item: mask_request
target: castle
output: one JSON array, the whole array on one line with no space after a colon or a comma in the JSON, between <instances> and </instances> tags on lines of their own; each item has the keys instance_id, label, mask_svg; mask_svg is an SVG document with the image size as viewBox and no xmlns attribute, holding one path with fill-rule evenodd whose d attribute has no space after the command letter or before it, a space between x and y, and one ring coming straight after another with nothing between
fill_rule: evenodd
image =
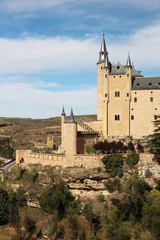
<instances>
[{"instance_id":1,"label":"castle","mask_svg":"<svg viewBox=\"0 0 160 240\"><path fill-rule=\"evenodd\" d=\"M103 37L99 54L99 59L97 63L97 121L91 122L76 122L75 123L72 110L69 122L65 122L65 113L63 108L61 117L62 119L62 137L61 141L65 151L71 151L70 146L74 145L73 153L85 153L84 145L92 144L99 140L103 140L112 136L115 137L124 138L128 136L131 136L136 139L140 139L152 133L154 129L153 121L160 112L160 77L143 77L140 71L137 71L131 63L130 55L128 55L126 65L122 65L118 62L117 64L112 64L109 60L107 49L106 47L104 35ZM75 145L71 142L74 141Z\"/></svg>"},{"instance_id":2,"label":"castle","mask_svg":"<svg viewBox=\"0 0 160 240\"><path fill-rule=\"evenodd\" d=\"M109 60L107 49L106 47L104 35L103 37L99 54L99 59L97 63L97 121L87 122L75 121L72 108L69 121L66 121L66 117L64 109L62 109L61 120L61 145L58 151L66 155L62 156L47 156L40 154L35 154L23 151L17 151L16 159L17 163L25 161L27 163L47 162L47 164L55 165L58 164L64 166L82 166L90 168L102 166L99 156L85 157L85 149L87 145L92 145L100 140L104 140L113 137L120 139L132 136L135 139L140 139L152 133L154 129L153 122L157 115L160 114L160 77L143 77L140 71L137 71L131 63L130 55L128 55L126 65L122 65L118 62L117 64L112 64Z\"/></svg>"}]
</instances>

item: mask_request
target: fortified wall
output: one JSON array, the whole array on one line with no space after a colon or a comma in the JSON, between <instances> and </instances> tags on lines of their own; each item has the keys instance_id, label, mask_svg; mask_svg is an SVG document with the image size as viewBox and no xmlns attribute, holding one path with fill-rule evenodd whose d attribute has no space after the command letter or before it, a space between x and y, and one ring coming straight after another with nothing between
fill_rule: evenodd
<instances>
[{"instance_id":1,"label":"fortified wall","mask_svg":"<svg viewBox=\"0 0 160 240\"><path fill-rule=\"evenodd\" d=\"M103 155L92 155L78 154L71 156L51 154L38 153L34 153L29 150L17 150L16 153L16 164L21 164L22 166L27 168L30 164L35 164L48 165L52 167L58 166L67 167L82 167L88 169L92 169L100 167L103 167L103 164L101 160L102 156Z\"/></svg>"},{"instance_id":2,"label":"fortified wall","mask_svg":"<svg viewBox=\"0 0 160 240\"><path fill-rule=\"evenodd\" d=\"M40 164L44 166L50 165L51 167L60 166L64 168L69 167L79 167L83 168L88 169L104 168L104 166L101 160L105 155L101 154L100 155L80 154L76 154L72 156L66 155L47 154L41 153L34 153L29 150L17 150L16 153L16 164L20 164L24 167L28 168L30 164ZM139 170L140 173L142 167L146 165L146 167L152 163L153 155L148 153L140 153ZM141 174L141 175L145 175L143 170Z\"/></svg>"}]
</instances>

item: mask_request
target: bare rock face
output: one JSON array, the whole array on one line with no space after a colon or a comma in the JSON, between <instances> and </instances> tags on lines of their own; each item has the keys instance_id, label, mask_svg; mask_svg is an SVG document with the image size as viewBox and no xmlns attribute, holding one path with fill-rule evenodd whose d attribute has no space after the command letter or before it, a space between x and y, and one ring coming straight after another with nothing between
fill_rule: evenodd
<instances>
[{"instance_id":1,"label":"bare rock face","mask_svg":"<svg viewBox=\"0 0 160 240\"><path fill-rule=\"evenodd\" d=\"M51 166L44 166L40 164L34 165L36 164L30 164L29 167L31 169L36 168L39 174L38 183L46 185L51 181L51 177L59 176L66 182L69 187L71 191L75 196L79 196L83 199L91 198L92 199L102 194L106 200L111 196L113 197L113 194L108 191L105 187L105 182L111 179L108 173L106 173L104 169L86 169L82 167L70 167L64 168L56 165L53 169ZM156 181L160 179L160 165L153 160L153 155L144 153L141 156L138 164L131 169L125 162L123 168L123 173L126 177L134 174L135 171L138 171L140 175L144 177L145 179L152 187L156 185ZM119 194L115 190L114 194Z\"/></svg>"},{"instance_id":2,"label":"bare rock face","mask_svg":"<svg viewBox=\"0 0 160 240\"><path fill-rule=\"evenodd\" d=\"M105 196L103 197L110 195L110 194L106 189L104 185L104 184L110 177L108 173L106 173L103 169L102 171L97 169L90 169L90 170L83 168L72 167L64 168L57 166L53 169L49 166L43 166L39 164L36 166L32 164L29 165L30 169L36 168L38 172L39 176L38 179L38 183L45 185L49 183L51 180L51 176L53 173L53 177L57 175L62 177L62 179L66 182L69 187L71 191L75 196L79 196L82 198L94 198L102 194Z\"/></svg>"},{"instance_id":3,"label":"bare rock face","mask_svg":"<svg viewBox=\"0 0 160 240\"><path fill-rule=\"evenodd\" d=\"M104 172L99 172L96 170L87 170L83 168L67 168L63 170L62 177L67 184L68 184L70 189L73 194L77 196L78 195L82 198L86 199L87 198L94 198L102 194L104 197L110 194L106 189L104 185L104 181L105 183L108 178L109 180L109 174Z\"/></svg>"},{"instance_id":4,"label":"bare rock face","mask_svg":"<svg viewBox=\"0 0 160 240\"><path fill-rule=\"evenodd\" d=\"M139 173L139 175L144 177L147 182L152 186L155 186L156 185L156 181L159 180L160 180L160 166L157 162L150 158L145 158L147 159L143 158L145 159L141 159L137 165L137 169Z\"/></svg>"}]
</instances>

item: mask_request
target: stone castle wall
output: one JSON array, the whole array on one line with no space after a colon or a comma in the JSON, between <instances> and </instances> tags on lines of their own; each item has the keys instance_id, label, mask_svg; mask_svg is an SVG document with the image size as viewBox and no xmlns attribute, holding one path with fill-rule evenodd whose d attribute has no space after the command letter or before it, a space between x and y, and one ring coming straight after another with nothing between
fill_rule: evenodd
<instances>
[{"instance_id":1,"label":"stone castle wall","mask_svg":"<svg viewBox=\"0 0 160 240\"><path fill-rule=\"evenodd\" d=\"M52 167L57 166L68 167L72 166L73 167L82 167L88 169L92 169L99 168L99 167L103 168L104 166L101 160L105 155L99 155L79 154L73 155L71 159L71 156L63 155L46 154L40 153L33 153L29 151L25 150L17 150L16 153L16 164L22 164L23 168L29 166L29 164L34 164L49 165ZM140 164L139 162L140 167L145 166L147 166L147 164L151 163L153 158L153 155L148 153L141 153L140 156Z\"/></svg>"}]
</instances>

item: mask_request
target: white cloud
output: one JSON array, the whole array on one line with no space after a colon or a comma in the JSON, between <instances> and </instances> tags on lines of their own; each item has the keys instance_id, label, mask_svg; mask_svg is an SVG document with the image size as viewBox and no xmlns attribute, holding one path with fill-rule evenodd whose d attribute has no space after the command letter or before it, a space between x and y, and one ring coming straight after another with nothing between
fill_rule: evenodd
<instances>
[{"instance_id":1,"label":"white cloud","mask_svg":"<svg viewBox=\"0 0 160 240\"><path fill-rule=\"evenodd\" d=\"M61 69L61 71L77 71L77 70L90 67L90 68L94 67L95 62L97 58L97 54L99 47L97 43L93 38L82 40L77 40L69 38L63 37L58 37L54 38L46 38L42 39L34 38L18 39L14 40L8 39L0 39L0 74L9 73L28 73L39 72L49 70Z\"/></svg>"},{"instance_id":2,"label":"white cloud","mask_svg":"<svg viewBox=\"0 0 160 240\"><path fill-rule=\"evenodd\" d=\"M0 39L0 73L3 74L0 78L0 88L1 116L38 117L51 117L56 115L60 115L61 107L64 103L69 114L70 106L73 106L75 110L75 114L96 113L96 88L87 87L77 91L69 91L51 92L46 89L50 87L56 87L58 83L50 83L38 81L38 78L31 83L26 81L26 74L23 79L23 74L28 73L31 78L31 74L37 72L39 76L41 71L52 70L63 72L84 71L89 68L96 68L95 64L98 59L98 54L101 40L95 37L91 37L83 40L79 40L63 37L57 37L55 38L46 38L40 39L36 38L14 39ZM153 25L137 31L133 36L126 36L119 39L119 44L114 44L110 41L108 41L107 46L110 60L116 62L119 60L124 65L126 62L128 51L130 51L132 60L134 60L135 66L139 70L145 68L160 67L160 22L158 22ZM10 74L17 74L13 79L6 76ZM22 75L22 80L20 80Z\"/></svg>"},{"instance_id":3,"label":"white cloud","mask_svg":"<svg viewBox=\"0 0 160 240\"><path fill-rule=\"evenodd\" d=\"M116 62L119 60L124 63L126 63L127 55L128 51L129 52L131 53L131 57L134 62L138 68L150 69L154 67L160 67L160 22L156 22L155 25L149 26L143 29L139 30L133 35L129 37L124 39L122 37L122 42L119 43L121 44L111 44L110 47L111 56L112 60Z\"/></svg>"},{"instance_id":4,"label":"white cloud","mask_svg":"<svg viewBox=\"0 0 160 240\"><path fill-rule=\"evenodd\" d=\"M75 114L94 113L96 104L96 88L90 88L92 89L74 91L62 92L64 91L58 92L51 92L44 90L33 89L30 85L24 83L20 84L5 84L0 86L1 116L7 116L7 117L11 116L22 117L43 118L57 116L61 115L61 109L62 105L65 105L66 112L69 116L71 105L74 109Z\"/></svg>"},{"instance_id":5,"label":"white cloud","mask_svg":"<svg viewBox=\"0 0 160 240\"><path fill-rule=\"evenodd\" d=\"M65 8L66 5L67 7L67 4L72 3L79 5L79 3L75 0L1 0L0 4L0 8L2 9L6 9L15 12L31 12L41 10L54 8L58 6L61 6ZM153 1L145 0L140 0L142 1L136 0L111 0L113 1L107 0L98 0L100 1L94 0L81 0L80 3L80 5L84 5L85 7L85 4L90 3L93 5L96 4L104 4L116 6L118 3L118 6L123 4L128 5L139 7L143 8L144 10L146 8L152 10L150 9L155 9L160 8L159 0L151 0Z\"/></svg>"},{"instance_id":6,"label":"white cloud","mask_svg":"<svg viewBox=\"0 0 160 240\"><path fill-rule=\"evenodd\" d=\"M58 71L61 73L66 73L77 72L81 70L91 69L95 68L95 64L98 59L98 54L100 47L100 40L92 36L92 37L80 40L65 37L47 38L34 38L12 39L0 39L0 74L15 74L36 73L49 70L53 71ZM109 56L112 62L116 62L120 60L122 64L126 62L128 51L131 53L131 56L137 66L143 68L160 67L160 63L159 59L160 53L160 22L157 22L153 25L137 31L134 35L130 36L120 37L118 44L107 42L107 47L109 52Z\"/></svg>"},{"instance_id":7,"label":"white cloud","mask_svg":"<svg viewBox=\"0 0 160 240\"><path fill-rule=\"evenodd\" d=\"M74 1L72 0L1 0L0 6L4 7L6 9L16 12L32 11L48 9L64 4Z\"/></svg>"}]
</instances>

